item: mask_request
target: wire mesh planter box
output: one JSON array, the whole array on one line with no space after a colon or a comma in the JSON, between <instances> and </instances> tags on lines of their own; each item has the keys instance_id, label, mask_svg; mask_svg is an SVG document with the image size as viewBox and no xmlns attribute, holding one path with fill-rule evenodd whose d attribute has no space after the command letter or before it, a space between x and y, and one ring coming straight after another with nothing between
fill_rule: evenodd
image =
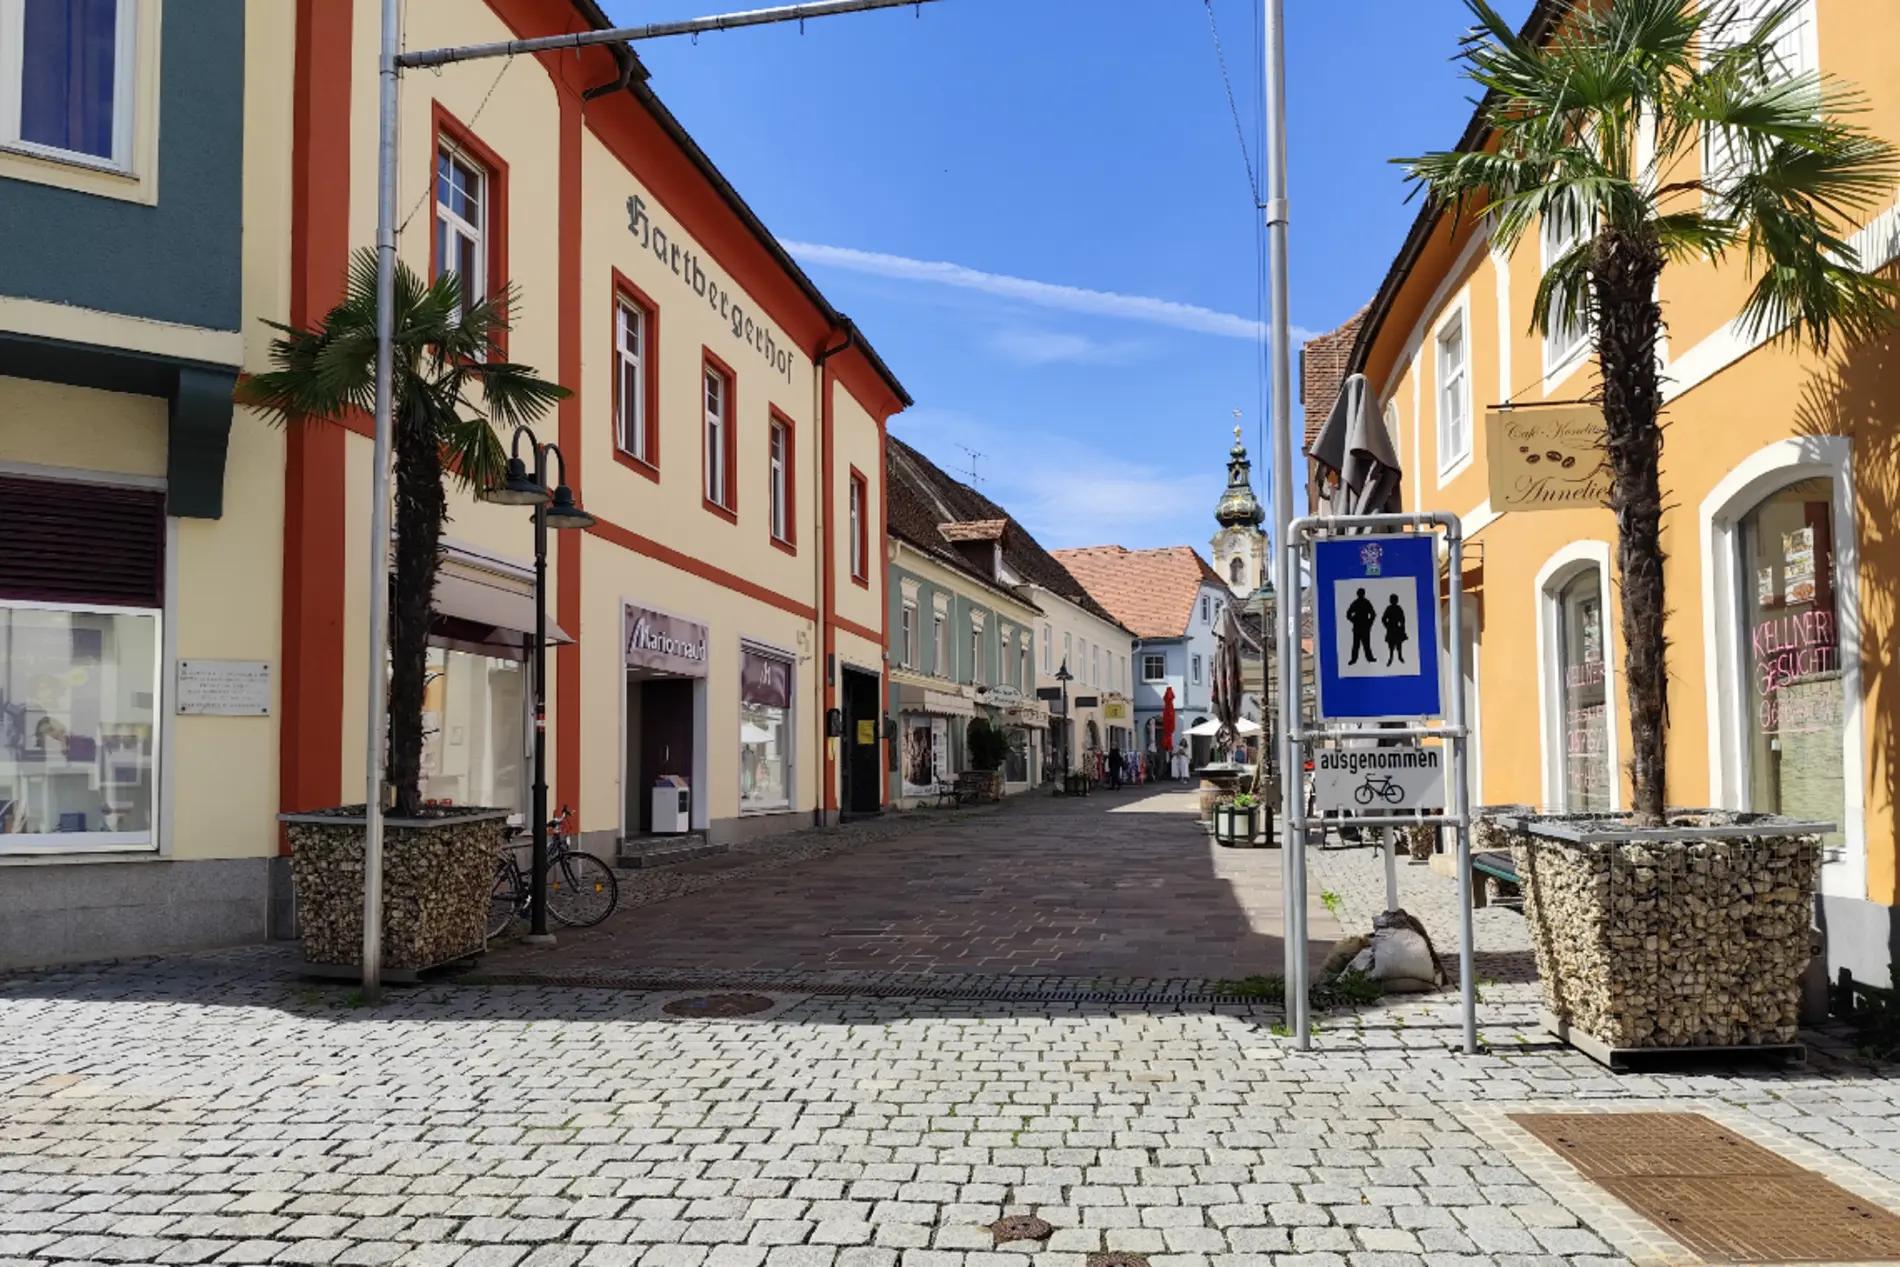
<instances>
[{"instance_id":1,"label":"wire mesh planter box","mask_svg":"<svg viewBox=\"0 0 1900 1267\"><path fill-rule=\"evenodd\" d=\"M508 810L431 808L431 816L420 820L385 818L383 870L383 965L391 971L418 972L467 957L484 949L488 914L500 849L508 833ZM362 953L365 819L361 806L312 813L282 815L292 847L292 872L306 962L314 966L360 967Z\"/></svg>"},{"instance_id":2,"label":"wire mesh planter box","mask_svg":"<svg viewBox=\"0 0 1900 1267\"><path fill-rule=\"evenodd\" d=\"M1508 836L1522 888L1548 1018L1554 1030L1588 1052L1791 1045L1798 1029L1802 974L1811 956L1812 905L1825 833L1833 826L1764 815L1702 810L1674 812L1671 826L1636 829L1625 815L1570 816L1500 815L1494 821Z\"/></svg>"}]
</instances>

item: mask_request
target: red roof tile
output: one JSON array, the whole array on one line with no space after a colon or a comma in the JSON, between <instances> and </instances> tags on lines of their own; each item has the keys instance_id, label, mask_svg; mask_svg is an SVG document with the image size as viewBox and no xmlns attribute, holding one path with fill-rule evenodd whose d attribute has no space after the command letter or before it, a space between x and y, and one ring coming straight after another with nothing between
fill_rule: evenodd
<instances>
[{"instance_id":1,"label":"red roof tile","mask_svg":"<svg viewBox=\"0 0 1900 1267\"><path fill-rule=\"evenodd\" d=\"M1133 551L1110 545L1050 552L1120 623L1142 638L1182 637L1188 629L1203 581L1225 587L1210 565L1189 545Z\"/></svg>"}]
</instances>

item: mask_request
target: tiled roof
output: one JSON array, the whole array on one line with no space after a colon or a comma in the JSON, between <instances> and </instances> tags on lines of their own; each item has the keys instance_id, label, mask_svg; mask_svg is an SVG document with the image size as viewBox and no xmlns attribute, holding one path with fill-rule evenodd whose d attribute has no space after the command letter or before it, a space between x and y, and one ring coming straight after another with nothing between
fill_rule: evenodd
<instances>
[{"instance_id":1,"label":"tiled roof","mask_svg":"<svg viewBox=\"0 0 1900 1267\"><path fill-rule=\"evenodd\" d=\"M952 541L999 541L1003 539L1008 522L1006 519L961 522L952 521L939 524L939 530L946 539Z\"/></svg>"},{"instance_id":2,"label":"tiled roof","mask_svg":"<svg viewBox=\"0 0 1900 1267\"><path fill-rule=\"evenodd\" d=\"M1134 550L1112 545L1055 551L1053 556L1086 586L1095 599L1115 615L1117 621L1142 638L1182 637L1188 629L1203 581L1226 588L1220 578L1194 548L1187 546Z\"/></svg>"},{"instance_id":3,"label":"tiled roof","mask_svg":"<svg viewBox=\"0 0 1900 1267\"><path fill-rule=\"evenodd\" d=\"M1331 410L1347 375L1350 359L1360 326L1366 318L1368 309L1363 308L1337 330L1311 337L1302 347L1300 353L1300 380L1304 420L1304 446L1310 446Z\"/></svg>"},{"instance_id":4,"label":"tiled roof","mask_svg":"<svg viewBox=\"0 0 1900 1267\"><path fill-rule=\"evenodd\" d=\"M1000 541L1004 564L1024 582L1038 586L1080 606L1101 619L1120 624L1035 538L996 503L945 473L915 448L890 435L886 442L889 531L930 556L993 587L1001 583L970 564L952 540Z\"/></svg>"}]
</instances>

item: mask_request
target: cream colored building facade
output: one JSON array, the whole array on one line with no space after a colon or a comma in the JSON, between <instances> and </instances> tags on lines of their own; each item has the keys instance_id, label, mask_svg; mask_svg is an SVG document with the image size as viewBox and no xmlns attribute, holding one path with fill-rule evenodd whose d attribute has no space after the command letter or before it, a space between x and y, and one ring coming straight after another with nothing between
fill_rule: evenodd
<instances>
[{"instance_id":1,"label":"cream colored building facade","mask_svg":"<svg viewBox=\"0 0 1900 1267\"><path fill-rule=\"evenodd\" d=\"M1125 753L1133 751L1134 733L1131 669L1133 636L1128 630L1062 595L1033 582L1025 589L1042 613L1036 633L1036 685L1047 690L1062 686L1055 675L1066 665L1072 679L1067 685L1069 713L1066 725L1057 725L1051 733L1058 765L1062 762L1066 743L1069 768L1086 769L1113 747Z\"/></svg>"}]
</instances>

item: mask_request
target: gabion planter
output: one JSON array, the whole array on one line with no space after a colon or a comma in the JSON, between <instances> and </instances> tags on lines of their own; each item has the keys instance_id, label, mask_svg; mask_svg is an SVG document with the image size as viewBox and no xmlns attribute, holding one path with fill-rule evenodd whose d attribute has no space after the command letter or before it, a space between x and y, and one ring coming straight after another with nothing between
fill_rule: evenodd
<instances>
[{"instance_id":1,"label":"gabion planter","mask_svg":"<svg viewBox=\"0 0 1900 1267\"><path fill-rule=\"evenodd\" d=\"M1508 836L1522 887L1548 1019L1553 1029L1587 1051L1773 1046L1792 1043L1798 1028L1802 974L1811 956L1810 925L1823 836L1832 826L1750 814L1698 811L1676 814L1678 822L1665 829L1632 830L1624 816L1501 816L1494 821Z\"/></svg>"},{"instance_id":2,"label":"gabion planter","mask_svg":"<svg viewBox=\"0 0 1900 1267\"><path fill-rule=\"evenodd\" d=\"M418 971L464 958L483 949L500 848L508 832L508 810L442 808L423 819L385 819L383 855L383 964L391 971ZM305 814L283 815L292 847L292 872L306 962L335 967L360 966L363 935L363 864L366 821L359 806Z\"/></svg>"}]
</instances>

